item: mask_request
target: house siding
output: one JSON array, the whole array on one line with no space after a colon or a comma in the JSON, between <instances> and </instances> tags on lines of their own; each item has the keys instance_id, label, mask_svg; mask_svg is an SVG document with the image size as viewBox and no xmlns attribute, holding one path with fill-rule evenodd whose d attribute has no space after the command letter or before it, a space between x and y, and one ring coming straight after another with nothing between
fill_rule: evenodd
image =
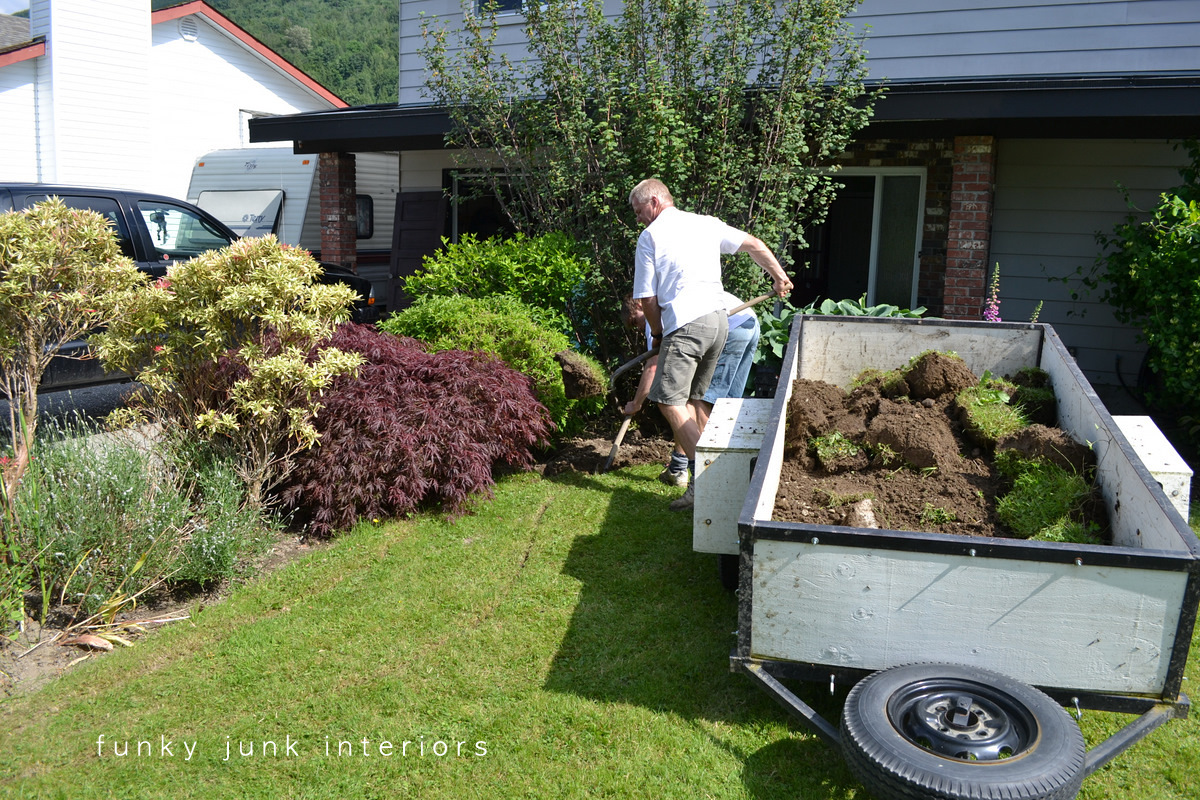
<instances>
[{"instance_id":1,"label":"house siding","mask_svg":"<svg viewBox=\"0 0 1200 800\"><path fill-rule=\"evenodd\" d=\"M0 67L0 178L135 189L184 198L195 158L210 150L249 146L246 124L250 116L332 109L340 103L327 91L241 40L220 16L197 4L198 12L175 17L151 13L147 0L110 0L99 14L97 0L32 0L30 11L30 35L45 38L44 54L9 60Z\"/></svg>"},{"instance_id":2,"label":"house siding","mask_svg":"<svg viewBox=\"0 0 1200 800\"><path fill-rule=\"evenodd\" d=\"M1135 381L1144 349L1137 341L1138 329L1116 322L1110 306L1100 302L1097 294L1086 293L1077 279L1077 269L1090 269L1100 251L1094 235L1098 232L1108 233L1129 214L1117 184L1125 185L1138 208L1152 210L1162 192L1182 182L1177 170L1186 163L1186 154L1164 141L1132 140L1001 139L999 143L990 263L1000 265L1000 313L1005 320L1028 320L1039 302L1044 303L1038 320L1053 326L1093 384L1114 384Z\"/></svg>"},{"instance_id":3,"label":"house siding","mask_svg":"<svg viewBox=\"0 0 1200 800\"><path fill-rule=\"evenodd\" d=\"M986 4L952 0L864 0L849 18L857 31L865 33L871 79L896 83L1013 77L1194 73L1200 61L1200 0L1115 0L1028 2L1017 0L991 0ZM400 0L399 103L424 103L425 64L420 54L422 21L435 19L454 30L461 28L464 7L473 7L473 0ZM496 48L515 60L524 56L523 15L501 16ZM623 5L617 0L605 0L606 15L616 16Z\"/></svg>"},{"instance_id":4,"label":"house siding","mask_svg":"<svg viewBox=\"0 0 1200 800\"><path fill-rule=\"evenodd\" d=\"M38 170L36 108L36 60L31 59L0 70L0 143L0 178L9 181L36 181L39 177Z\"/></svg>"},{"instance_id":5,"label":"house siding","mask_svg":"<svg viewBox=\"0 0 1200 800\"><path fill-rule=\"evenodd\" d=\"M149 105L146 101L150 20L150 6L143 0L113 0L105 4L105 14L97 14L91 3L59 1L45 6L45 12L31 16L31 34L47 36L47 55L38 59L40 69L53 86L53 91L38 91L39 128L45 133L47 120L52 120L55 133L52 142L42 141L42 180L61 181L98 185L109 179L114 162L121 163L127 182L141 181L151 174L147 160Z\"/></svg>"},{"instance_id":6,"label":"house siding","mask_svg":"<svg viewBox=\"0 0 1200 800\"><path fill-rule=\"evenodd\" d=\"M474 9L477 5L476 0L400 0L399 21L399 104L413 104L429 102L424 90L426 77L425 62L419 51L424 44L422 29L423 24L443 25L450 31L462 31L464 9ZM522 14L503 14L497 16L498 28L494 48L516 62L526 56L525 19ZM623 4L620 0L604 0L605 15L611 18L620 14ZM454 36L450 36L449 43L451 50L455 49Z\"/></svg>"},{"instance_id":7,"label":"house siding","mask_svg":"<svg viewBox=\"0 0 1200 800\"><path fill-rule=\"evenodd\" d=\"M899 82L1007 77L1161 74L1184 71L1194 73L1200 61L1200 0L1097 0L1093 2L1021 2L1017 0L992 0L985 5L951 0L865 0L851 18L857 30L866 32L871 79Z\"/></svg>"},{"instance_id":8,"label":"house siding","mask_svg":"<svg viewBox=\"0 0 1200 800\"><path fill-rule=\"evenodd\" d=\"M179 21L171 20L154 26L151 62L161 67L152 71L147 95L154 112L148 124L151 135L150 153L156 169L141 188L177 197L185 197L195 159L202 154L217 149L253 146L243 134L243 117L252 114L289 114L329 105L250 52L202 16L193 15L187 19L195 22L196 39L190 40L182 36Z\"/></svg>"}]
</instances>

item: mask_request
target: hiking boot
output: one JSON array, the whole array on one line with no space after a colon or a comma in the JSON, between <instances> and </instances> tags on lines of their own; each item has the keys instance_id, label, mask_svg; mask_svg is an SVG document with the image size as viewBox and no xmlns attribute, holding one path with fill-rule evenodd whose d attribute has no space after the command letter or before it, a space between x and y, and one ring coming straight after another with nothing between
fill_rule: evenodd
<instances>
[{"instance_id":1,"label":"hiking boot","mask_svg":"<svg viewBox=\"0 0 1200 800\"><path fill-rule=\"evenodd\" d=\"M694 507L694 482L688 486L684 495L670 503L669 509L673 511L692 511Z\"/></svg>"},{"instance_id":2,"label":"hiking boot","mask_svg":"<svg viewBox=\"0 0 1200 800\"><path fill-rule=\"evenodd\" d=\"M668 466L662 470L658 476L658 480L669 486L682 487L688 486L689 478L688 473L686 469L679 471L674 471Z\"/></svg>"}]
</instances>

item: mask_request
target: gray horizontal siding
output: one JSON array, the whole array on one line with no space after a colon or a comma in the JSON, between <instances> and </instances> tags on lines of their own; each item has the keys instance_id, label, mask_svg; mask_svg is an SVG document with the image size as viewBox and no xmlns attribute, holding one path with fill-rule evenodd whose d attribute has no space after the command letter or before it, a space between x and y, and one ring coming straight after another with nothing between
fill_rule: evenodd
<instances>
[{"instance_id":1,"label":"gray horizontal siding","mask_svg":"<svg viewBox=\"0 0 1200 800\"><path fill-rule=\"evenodd\" d=\"M871 77L897 82L970 78L1200 72L1200 0L1098 0L1094 2L1022 2L998 0L979 4L948 0L865 0L852 17L857 28L866 32Z\"/></svg>"},{"instance_id":2,"label":"gray horizontal siding","mask_svg":"<svg viewBox=\"0 0 1200 800\"><path fill-rule=\"evenodd\" d=\"M990 262L1000 266L1001 317L1014 321L1028 320L1039 301L1044 303L1039 320L1052 324L1093 384L1118 384L1117 364L1126 383L1134 381L1143 351L1134 328L1116 322L1111 307L1083 291L1076 274L1079 269L1089 270L1100 252L1095 233L1110 233L1129 213L1116 184L1126 185L1139 208L1152 209L1161 193L1181 182L1177 169L1185 163L1185 154L1164 141L1003 139L998 144L995 204Z\"/></svg>"}]
</instances>

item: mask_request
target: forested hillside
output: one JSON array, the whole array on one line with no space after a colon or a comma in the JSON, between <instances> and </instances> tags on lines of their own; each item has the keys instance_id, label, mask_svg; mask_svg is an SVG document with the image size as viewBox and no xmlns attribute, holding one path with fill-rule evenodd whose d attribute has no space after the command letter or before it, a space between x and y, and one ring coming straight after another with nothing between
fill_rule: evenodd
<instances>
[{"instance_id":1,"label":"forested hillside","mask_svg":"<svg viewBox=\"0 0 1200 800\"><path fill-rule=\"evenodd\" d=\"M206 0L211 6L318 81L351 105L395 102L398 95L398 0ZM154 9L177 4L181 0L154 0Z\"/></svg>"}]
</instances>

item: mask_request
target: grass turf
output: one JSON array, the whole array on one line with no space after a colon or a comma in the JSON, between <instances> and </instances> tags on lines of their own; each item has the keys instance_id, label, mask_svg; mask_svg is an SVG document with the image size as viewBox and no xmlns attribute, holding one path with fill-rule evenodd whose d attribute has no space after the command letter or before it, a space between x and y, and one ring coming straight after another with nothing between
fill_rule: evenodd
<instances>
[{"instance_id":1,"label":"grass turf","mask_svg":"<svg viewBox=\"0 0 1200 800\"><path fill-rule=\"evenodd\" d=\"M737 602L719 586L715 556L692 553L690 518L665 510L675 492L656 483L654 465L603 475L505 478L476 514L451 522L432 516L358 529L336 543L127 650L84 664L35 694L0 704L0 795L16 797L525 798L865 798L836 751L796 724L747 678L728 672ZM1158 730L1085 783L1082 798L1185 798L1200 781L1200 726L1193 717ZM1116 714L1086 713L1082 725L1091 746L1125 722ZM799 690L827 719L836 720L843 696L810 684Z\"/></svg>"}]
</instances>

